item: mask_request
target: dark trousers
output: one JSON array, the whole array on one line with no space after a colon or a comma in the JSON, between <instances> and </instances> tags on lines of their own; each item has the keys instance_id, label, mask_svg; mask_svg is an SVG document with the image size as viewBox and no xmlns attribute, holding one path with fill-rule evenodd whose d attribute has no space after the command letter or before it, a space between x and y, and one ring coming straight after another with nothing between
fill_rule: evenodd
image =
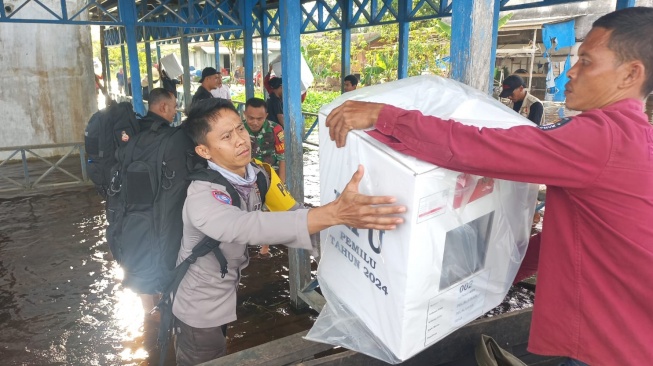
<instances>
[{"instance_id":1,"label":"dark trousers","mask_svg":"<svg viewBox=\"0 0 653 366\"><path fill-rule=\"evenodd\" d=\"M175 318L175 345L176 361L178 366L192 366L206 362L226 355L226 335L227 325L210 328L194 328Z\"/></svg>"}]
</instances>

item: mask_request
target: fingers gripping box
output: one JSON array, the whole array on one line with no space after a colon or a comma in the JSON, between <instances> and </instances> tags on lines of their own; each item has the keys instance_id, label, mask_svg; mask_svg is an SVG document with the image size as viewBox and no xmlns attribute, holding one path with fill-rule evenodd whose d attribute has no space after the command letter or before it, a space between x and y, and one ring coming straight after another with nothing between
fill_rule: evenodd
<instances>
[{"instance_id":1,"label":"fingers gripping box","mask_svg":"<svg viewBox=\"0 0 653 366\"><path fill-rule=\"evenodd\" d=\"M324 123L329 112L348 99L381 102L482 127L510 127L531 122L484 94L452 80L429 76L421 76L365 88L345 94L320 111L320 174L322 203L328 203L338 196L360 163L365 167L365 174L359 188L361 193L372 195L391 195L408 207L404 224L392 231L363 230L337 226L321 232L321 259L318 269L318 279L327 303L307 337L312 340L339 345L393 363L404 361L501 303L511 284L526 251L538 187L533 185L470 175L441 168L394 151L362 131L349 132L345 148L337 148L330 139Z\"/></svg>"}]
</instances>

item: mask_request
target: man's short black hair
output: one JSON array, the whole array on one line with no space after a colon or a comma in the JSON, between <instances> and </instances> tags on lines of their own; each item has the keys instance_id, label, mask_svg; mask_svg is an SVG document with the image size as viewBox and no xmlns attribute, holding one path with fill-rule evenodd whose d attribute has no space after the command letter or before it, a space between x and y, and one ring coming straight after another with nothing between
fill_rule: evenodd
<instances>
[{"instance_id":1,"label":"man's short black hair","mask_svg":"<svg viewBox=\"0 0 653 366\"><path fill-rule=\"evenodd\" d=\"M184 127L192 140L197 144L206 144L206 136L211 130L211 120L220 117L220 113L224 111L231 111L238 114L238 111L230 100L219 98L211 98L193 102L186 113L187 117L184 123Z\"/></svg>"},{"instance_id":2,"label":"man's short black hair","mask_svg":"<svg viewBox=\"0 0 653 366\"><path fill-rule=\"evenodd\" d=\"M606 14L593 23L593 27L599 27L611 31L608 48L615 52L620 62L635 60L641 61L645 65L646 78L642 91L645 96L653 92L653 8L643 7L631 7Z\"/></svg>"},{"instance_id":3,"label":"man's short black hair","mask_svg":"<svg viewBox=\"0 0 653 366\"><path fill-rule=\"evenodd\" d=\"M163 88L154 88L149 92L148 101L149 106L153 106L167 100L175 98L174 94L167 90Z\"/></svg>"},{"instance_id":4,"label":"man's short black hair","mask_svg":"<svg viewBox=\"0 0 653 366\"><path fill-rule=\"evenodd\" d=\"M350 75L345 76L344 81L348 81L350 82L352 86L357 86L358 82L358 80L355 75L350 74Z\"/></svg>"},{"instance_id":5,"label":"man's short black hair","mask_svg":"<svg viewBox=\"0 0 653 366\"><path fill-rule=\"evenodd\" d=\"M245 108L250 107L257 108L264 107L267 112L267 105L264 99L253 97L246 101Z\"/></svg>"}]
</instances>

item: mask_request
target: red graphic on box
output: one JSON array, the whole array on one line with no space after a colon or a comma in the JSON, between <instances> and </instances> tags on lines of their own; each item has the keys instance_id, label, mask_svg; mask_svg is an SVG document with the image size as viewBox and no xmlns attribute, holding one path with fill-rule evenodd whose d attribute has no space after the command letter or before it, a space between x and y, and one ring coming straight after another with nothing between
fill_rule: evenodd
<instances>
[{"instance_id":1,"label":"red graphic on box","mask_svg":"<svg viewBox=\"0 0 653 366\"><path fill-rule=\"evenodd\" d=\"M466 204L473 202L493 192L494 186L494 178L483 177L477 180L476 180L469 174L462 173L457 178L454 196L453 208L456 209L461 207L465 197L470 197L466 200ZM472 191L470 196L470 191Z\"/></svg>"}]
</instances>

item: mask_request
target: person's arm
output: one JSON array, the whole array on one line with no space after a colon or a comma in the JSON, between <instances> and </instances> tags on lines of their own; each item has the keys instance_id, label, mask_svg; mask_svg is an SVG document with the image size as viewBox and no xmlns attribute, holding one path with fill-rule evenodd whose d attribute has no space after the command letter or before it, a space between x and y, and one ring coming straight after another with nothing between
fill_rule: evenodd
<instances>
[{"instance_id":1,"label":"person's arm","mask_svg":"<svg viewBox=\"0 0 653 366\"><path fill-rule=\"evenodd\" d=\"M312 250L309 235L334 225L344 224L351 227L384 230L391 230L403 222L402 218L394 216L405 212L405 207L394 204L395 198L388 196L368 196L358 193L358 185L363 176L364 169L361 165L339 197L331 203L309 210L304 209L288 212L269 212L257 211L247 212L224 202L224 196L230 197L225 190L207 189L187 196L184 211L188 221L205 235L220 241L245 245L282 244ZM191 184L204 184L204 182L195 182Z\"/></svg>"},{"instance_id":2,"label":"person's arm","mask_svg":"<svg viewBox=\"0 0 653 366\"><path fill-rule=\"evenodd\" d=\"M542 103L538 102L531 105L529 115L528 114L528 119L533 122L539 126L542 120L542 117L544 112Z\"/></svg>"},{"instance_id":3,"label":"person's arm","mask_svg":"<svg viewBox=\"0 0 653 366\"><path fill-rule=\"evenodd\" d=\"M284 114L282 113L278 114L276 114L279 125L282 125L280 126L285 127L284 118Z\"/></svg>"},{"instance_id":4,"label":"person's arm","mask_svg":"<svg viewBox=\"0 0 653 366\"><path fill-rule=\"evenodd\" d=\"M383 104L347 101L328 116L327 125L331 138L336 140L338 146L343 146L348 132L352 129L359 129L374 126L378 130L369 132L373 137L398 151L448 169L503 179L557 185L567 187L583 187L595 180L605 167L611 153L612 135L610 127L598 111L573 117L556 124L539 128L532 126L518 126L507 129L495 128L480 128L425 115L418 111L409 111Z\"/></svg>"},{"instance_id":5,"label":"person's arm","mask_svg":"<svg viewBox=\"0 0 653 366\"><path fill-rule=\"evenodd\" d=\"M266 75L263 80L264 87L268 94L272 94L272 90L269 83L271 76L272 67L271 65L268 72Z\"/></svg>"}]
</instances>

